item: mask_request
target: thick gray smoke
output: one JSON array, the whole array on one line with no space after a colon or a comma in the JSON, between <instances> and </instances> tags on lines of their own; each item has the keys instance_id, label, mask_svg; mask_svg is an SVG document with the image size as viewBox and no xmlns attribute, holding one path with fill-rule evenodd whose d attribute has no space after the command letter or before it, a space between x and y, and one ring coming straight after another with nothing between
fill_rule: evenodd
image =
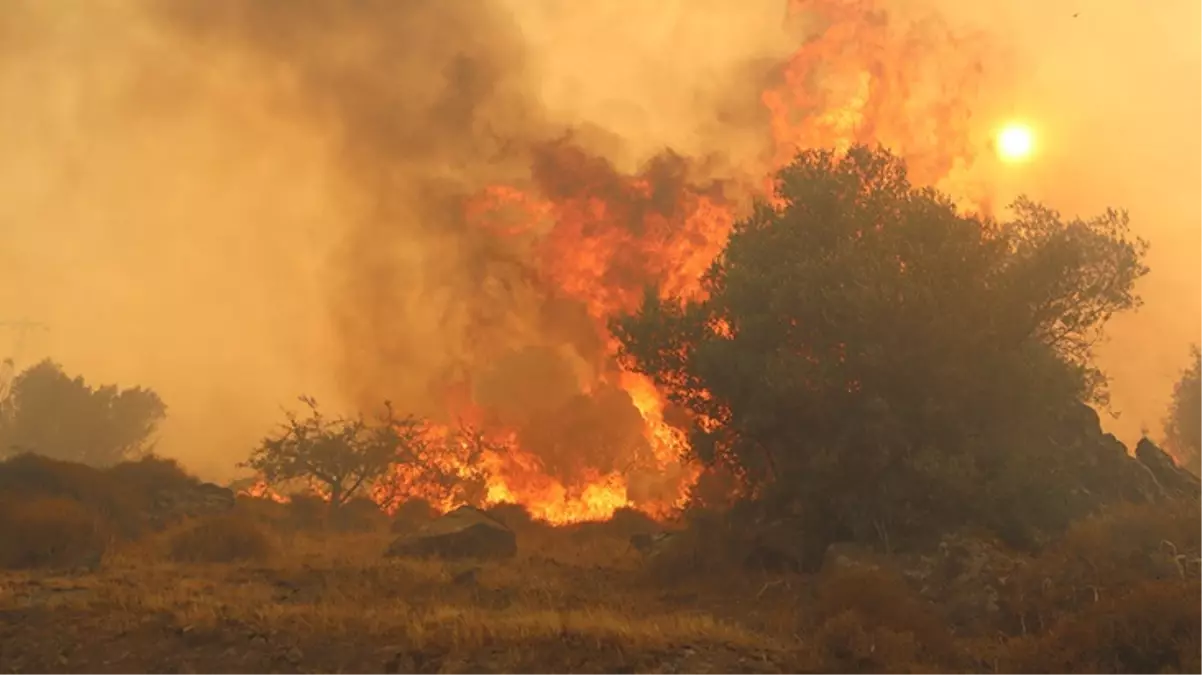
<instances>
[{"instance_id":1,"label":"thick gray smoke","mask_svg":"<svg viewBox=\"0 0 1202 675\"><path fill-rule=\"evenodd\" d=\"M353 4L328 0L180 0L133 2L106 0L71 7L31 1L7 3L0 17L6 59L0 65L0 113L16 136L0 166L0 222L6 225L0 306L54 327L24 360L48 353L93 379L147 384L161 391L172 409L164 447L208 472L223 472L296 394L308 391L334 407L364 406L387 397L420 414L441 414L443 385L469 375L482 403L516 405L522 389L563 389L551 399L579 408L578 384L593 377L604 345L584 307L555 293L534 267L527 242L499 236L464 218L467 201L488 185L555 181L556 164L542 161L543 176L531 172L551 148L573 148L608 172L635 171L670 148L681 156L704 157L705 182L751 168L770 146L759 90L788 49L781 2L564 3L547 0L372 0ZM511 367L534 352L543 365L515 377ZM546 415L540 403L517 416Z\"/></svg>"},{"instance_id":2,"label":"thick gray smoke","mask_svg":"<svg viewBox=\"0 0 1202 675\"><path fill-rule=\"evenodd\" d=\"M651 213L672 224L671 199L729 198L735 188L760 179L773 152L773 124L762 97L796 49L821 32L814 63L791 87L816 79L841 98L830 106L798 104L792 115L833 133L857 124L912 148L983 147L995 122L1024 113L1043 131L1043 154L1024 174L996 166L956 165L952 182L998 184L1089 213L1115 187L1155 245L1146 316L1156 321L1109 347L1108 354L1166 354L1158 368L1119 373L1116 396L1151 402L1131 422L1156 418L1188 340L1197 339L1197 301L1184 313L1167 298L1197 289L1197 165L1197 38L1169 62L1150 18L1118 9L1054 23L1043 8L921 0L812 0L833 11L829 22L785 22L787 0L361 0L91 0L71 3L11 0L0 4L0 120L6 139L0 158L0 320L28 318L50 326L19 345L0 333L0 352L14 353L20 367L46 355L94 381L153 386L171 407L161 448L210 476L223 477L298 393L311 393L331 408L348 409L388 398L421 414L444 412L443 384L470 376L474 397L507 420L547 419L558 406L583 429L599 417L580 406L578 385L595 376L607 346L590 315L545 273L550 260L533 255L530 237L501 236L464 215L483 186L507 184L535 193L620 194L625 214ZM950 67L955 58L989 67L992 48L982 34L932 50L919 32L876 30L884 23L928 18L936 5L1021 52L1023 78L1007 80ZM666 178L669 199L624 193L612 178L644 171ZM664 270L631 249L624 266L595 277L631 283ZM912 108L922 87L954 110ZM1122 74L1126 108L1115 102L1113 78L1081 77L1096 72ZM613 397L602 387L596 405L619 421ZM1169 105L1184 82L1193 88L1192 104ZM1107 46L1137 33L1143 42L1118 52ZM530 430L529 441L544 449L559 442ZM1125 167L1185 166L1131 175ZM615 431L604 443L630 444L628 433ZM970 74L949 83L944 71ZM818 133L805 142L834 142Z\"/></svg>"}]
</instances>

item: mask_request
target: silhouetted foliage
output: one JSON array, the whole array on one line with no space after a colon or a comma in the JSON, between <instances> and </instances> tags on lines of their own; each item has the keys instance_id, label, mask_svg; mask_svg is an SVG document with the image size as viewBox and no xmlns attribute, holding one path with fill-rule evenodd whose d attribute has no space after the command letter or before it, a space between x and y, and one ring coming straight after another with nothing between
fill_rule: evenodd
<instances>
[{"instance_id":1,"label":"silhouetted foliage","mask_svg":"<svg viewBox=\"0 0 1202 675\"><path fill-rule=\"evenodd\" d=\"M1202 401L1202 353L1197 345L1191 347L1191 364L1181 375L1174 387L1169 414L1165 421L1166 445L1170 452L1187 468L1196 475L1202 474Z\"/></svg>"},{"instance_id":2,"label":"silhouetted foliage","mask_svg":"<svg viewBox=\"0 0 1202 675\"><path fill-rule=\"evenodd\" d=\"M13 382L11 394L0 410L0 454L31 452L57 459L81 462L96 466L106 466L150 451L153 434L166 414L166 406L154 391L139 387L120 389L114 385L91 387L81 377L70 378L59 365L47 360L24 371Z\"/></svg>"},{"instance_id":3,"label":"silhouetted foliage","mask_svg":"<svg viewBox=\"0 0 1202 675\"><path fill-rule=\"evenodd\" d=\"M1091 348L1111 314L1138 306L1133 283L1148 271L1142 263L1147 244L1129 236L1127 215L1112 210L1093 220L1063 220L1057 213L1022 199L1015 204L1015 220L1003 223L958 213L947 196L909 184L903 162L886 151L855 147L845 154L808 150L776 176L777 205L759 203L750 217L735 226L726 248L705 274L700 298L661 297L650 288L638 313L613 322L625 364L653 378L675 403L690 409L698 420L691 443L700 460L728 464L766 495L803 506L814 535L829 540L844 537L887 540L890 534L916 533L987 510L979 488L1001 472L1027 477L1046 471L1037 464L1055 460L1043 431L1075 401L1106 401L1105 378L1091 363Z\"/></svg>"},{"instance_id":4,"label":"silhouetted foliage","mask_svg":"<svg viewBox=\"0 0 1202 675\"><path fill-rule=\"evenodd\" d=\"M257 471L269 485L278 486L300 481L314 481L325 490L332 506L339 507L389 471L394 464L414 463L420 455L424 442L423 424L413 416L397 417L390 403L385 402L383 411L376 421L368 421L361 414L354 417L325 417L313 398L301 397L301 401L309 408L309 414L303 418L290 411L286 413L287 420L278 434L264 439L242 466Z\"/></svg>"}]
</instances>

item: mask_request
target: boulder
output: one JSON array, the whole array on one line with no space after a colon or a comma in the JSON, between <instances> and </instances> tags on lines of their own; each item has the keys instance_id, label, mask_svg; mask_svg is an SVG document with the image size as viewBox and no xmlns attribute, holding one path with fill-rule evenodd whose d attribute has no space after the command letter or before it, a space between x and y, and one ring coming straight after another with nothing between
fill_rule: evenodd
<instances>
[{"instance_id":1,"label":"boulder","mask_svg":"<svg viewBox=\"0 0 1202 675\"><path fill-rule=\"evenodd\" d=\"M513 557L517 551L516 536L511 529L482 511L470 506L462 506L424 525L415 533L402 535L392 542L385 553L387 557L407 556L452 559L470 558L479 559L503 559Z\"/></svg>"}]
</instances>

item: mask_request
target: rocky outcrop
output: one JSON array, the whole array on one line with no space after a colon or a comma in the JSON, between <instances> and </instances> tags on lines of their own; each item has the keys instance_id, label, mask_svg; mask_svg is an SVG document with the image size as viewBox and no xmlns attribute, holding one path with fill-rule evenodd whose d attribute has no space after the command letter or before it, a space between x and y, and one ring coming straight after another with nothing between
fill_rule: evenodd
<instances>
[{"instance_id":1,"label":"rocky outcrop","mask_svg":"<svg viewBox=\"0 0 1202 675\"><path fill-rule=\"evenodd\" d=\"M1161 496L1169 498L1198 498L1202 493L1202 484L1196 476L1176 464L1167 453L1145 437L1140 440L1135 449L1135 458L1151 475L1160 489Z\"/></svg>"},{"instance_id":2,"label":"rocky outcrop","mask_svg":"<svg viewBox=\"0 0 1202 675\"><path fill-rule=\"evenodd\" d=\"M1125 445L1112 435L1103 431L1098 414L1089 406L1077 404L1064 410L1056 422L1035 434L1026 434L1024 442L1009 448L1000 472L988 474L990 479L981 486L984 491L980 512L984 517L982 524L1002 535L1010 545L1037 549L1073 522L1117 504L1149 504L1182 497L1200 498L1198 479L1180 468L1161 450L1146 439L1140 442L1133 456Z\"/></svg>"},{"instance_id":3,"label":"rocky outcrop","mask_svg":"<svg viewBox=\"0 0 1202 675\"><path fill-rule=\"evenodd\" d=\"M468 506L463 506L440 517L421 527L417 532L400 536L389 546L385 554L389 557L403 556L426 557L435 557L447 559L503 559L513 557L517 551L516 535L510 528L478 509Z\"/></svg>"}]
</instances>

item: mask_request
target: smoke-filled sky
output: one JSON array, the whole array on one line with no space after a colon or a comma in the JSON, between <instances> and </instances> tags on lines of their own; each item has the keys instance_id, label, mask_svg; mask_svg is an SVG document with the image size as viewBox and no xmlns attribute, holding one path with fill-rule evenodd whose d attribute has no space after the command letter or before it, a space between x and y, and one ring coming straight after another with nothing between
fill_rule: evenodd
<instances>
[{"instance_id":1,"label":"smoke-filled sky","mask_svg":"<svg viewBox=\"0 0 1202 675\"><path fill-rule=\"evenodd\" d=\"M474 235L462 217L465 198L490 185L548 181L536 150L563 140L622 171L633 171L668 148L691 160L689 181L739 183L760 175L775 151L761 91L780 84L780 67L805 39L840 26L785 20L785 0L380 0L346 3L329 0L9 0L0 11L0 320L31 319L50 326L18 345L11 333L0 334L0 352L14 350L21 366L48 355L91 381L149 385L162 393L170 409L160 448L210 477L222 477L300 392L341 407L388 396L421 413L439 406L429 383L479 360L478 336L510 335L515 349L572 333L574 319L506 285L499 261L523 259L523 248ZM1134 228L1152 244L1142 312L1116 320L1102 357L1114 380L1114 429L1129 441L1142 424L1157 430L1173 380L1200 331L1202 17L1196 1L1073 0L892 0L887 7L892 24L936 18L950 29L897 49L923 68L921 86L955 100L965 126L926 145L976 143L1012 116L1030 124L1038 134L1038 157L1023 166L1002 166L982 151L947 184L1002 202L1023 191L1070 214L1089 215L1111 205L1130 210ZM883 21L865 1L823 0L868 23ZM939 82L940 69L956 70L948 55L962 57L978 79ZM569 368L587 368L587 351L576 342ZM956 45L937 43L943 33L960 36Z\"/></svg>"}]
</instances>

